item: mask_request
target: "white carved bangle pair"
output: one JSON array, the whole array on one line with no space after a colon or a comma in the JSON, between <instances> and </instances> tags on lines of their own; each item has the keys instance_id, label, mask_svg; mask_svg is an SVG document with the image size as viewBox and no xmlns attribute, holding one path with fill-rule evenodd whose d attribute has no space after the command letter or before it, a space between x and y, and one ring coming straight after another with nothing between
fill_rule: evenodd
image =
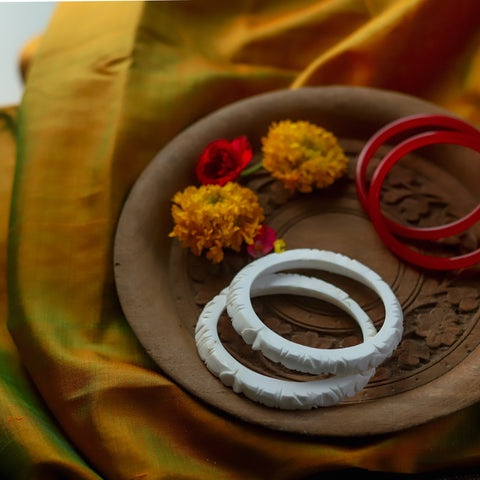
<instances>
[{"instance_id":1,"label":"white carved bangle pair","mask_svg":"<svg viewBox=\"0 0 480 480\"><path fill-rule=\"evenodd\" d=\"M277 254L271 254L254 261L242 269L235 277L229 286L207 304L198 319L195 337L199 354L209 370L227 386L253 400L268 406L284 409L306 409L337 404L364 388L375 372L375 368L391 355L400 342L403 330L403 314L400 304L389 286L373 271L359 262L337 253L322 250L306 249L296 249ZM335 349L321 349L301 345L288 340L269 329L257 316L251 303L251 297L284 293L317 298L331 302L354 317L360 326L363 336L363 343L350 347ZM326 378L301 382L275 379L255 372L243 365L230 355L220 341L217 330L218 319L226 307L231 319L233 327L254 350L259 350L270 360L281 363L290 369L313 374L334 374ZM378 294L384 303L385 320L378 333L365 312L346 292L317 278L278 272L293 269L319 269L349 277L364 284Z\"/></svg>"}]
</instances>

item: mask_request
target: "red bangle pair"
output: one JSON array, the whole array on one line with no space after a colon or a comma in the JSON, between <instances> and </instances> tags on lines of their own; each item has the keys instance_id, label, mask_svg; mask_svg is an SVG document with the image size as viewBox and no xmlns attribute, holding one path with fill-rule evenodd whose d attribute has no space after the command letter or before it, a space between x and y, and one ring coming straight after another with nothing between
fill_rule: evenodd
<instances>
[{"instance_id":1,"label":"red bangle pair","mask_svg":"<svg viewBox=\"0 0 480 480\"><path fill-rule=\"evenodd\" d=\"M384 217L381 211L380 202L380 190L388 172L402 157L416 149L429 145L438 144L454 144L472 149L480 153L480 132L467 123L452 117L440 115L415 115L392 122L380 130L366 143L357 160L355 181L358 197L363 208L369 214L375 229L384 243L397 255L407 261L418 266L438 270L445 270L465 268L480 262L480 249L464 255L453 257L438 257L421 254L407 247L397 240L393 234L414 239L431 240L446 237L460 233L480 220L480 205L465 216L456 221L443 226L423 228L417 228L400 224ZM417 127L447 128L451 130L431 131L415 135L396 146L385 156L378 166L371 181L369 191L366 190L366 174L369 161L380 146L395 135Z\"/></svg>"}]
</instances>

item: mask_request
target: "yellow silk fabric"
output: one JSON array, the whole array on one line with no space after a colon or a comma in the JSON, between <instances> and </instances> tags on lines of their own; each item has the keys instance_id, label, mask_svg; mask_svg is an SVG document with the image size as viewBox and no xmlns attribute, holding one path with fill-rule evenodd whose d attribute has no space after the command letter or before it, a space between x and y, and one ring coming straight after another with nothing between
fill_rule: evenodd
<instances>
[{"instance_id":1,"label":"yellow silk fabric","mask_svg":"<svg viewBox=\"0 0 480 480\"><path fill-rule=\"evenodd\" d=\"M472 0L206 0L144 2L69 2L59 5L29 67L25 95L20 108L0 111L1 267L5 273L0 284L2 317L1 344L1 388L0 476L4 478L115 479L296 479L317 472L355 467L377 471L410 473L480 463L480 404L407 431L377 437L345 439L305 437L284 434L233 420L195 400L162 374L137 341L120 310L112 273L112 250L116 223L127 195L139 174L167 141L197 119L230 102L272 89L334 84L374 86L414 94L445 107L480 126L480 1ZM10 223L7 230L8 207L11 202Z\"/></svg>"}]
</instances>

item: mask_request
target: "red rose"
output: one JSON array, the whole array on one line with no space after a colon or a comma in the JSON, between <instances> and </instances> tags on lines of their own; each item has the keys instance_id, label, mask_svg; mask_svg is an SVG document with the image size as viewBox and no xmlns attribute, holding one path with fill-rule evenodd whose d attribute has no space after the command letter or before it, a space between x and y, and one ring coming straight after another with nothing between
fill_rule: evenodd
<instances>
[{"instance_id":1,"label":"red rose","mask_svg":"<svg viewBox=\"0 0 480 480\"><path fill-rule=\"evenodd\" d=\"M196 175L200 183L204 185L211 184L225 185L227 182L235 180L250 161L253 155L251 147L245 135L230 142L226 140L222 139L211 142L205 149L201 155L195 169Z\"/></svg>"}]
</instances>

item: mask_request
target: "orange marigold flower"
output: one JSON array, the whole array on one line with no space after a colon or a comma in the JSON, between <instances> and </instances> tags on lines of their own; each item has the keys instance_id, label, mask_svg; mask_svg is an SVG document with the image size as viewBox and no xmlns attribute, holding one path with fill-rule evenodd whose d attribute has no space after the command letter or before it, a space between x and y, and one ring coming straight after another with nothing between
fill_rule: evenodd
<instances>
[{"instance_id":1,"label":"orange marigold flower","mask_svg":"<svg viewBox=\"0 0 480 480\"><path fill-rule=\"evenodd\" d=\"M305 121L286 121L275 122L270 126L267 136L262 138L263 166L273 177L282 181L287 189L293 192L297 190L304 193L312 192L313 187L322 188L328 186L345 173L347 169L348 160L334 135L323 128Z\"/></svg>"},{"instance_id":2,"label":"orange marigold flower","mask_svg":"<svg viewBox=\"0 0 480 480\"><path fill-rule=\"evenodd\" d=\"M253 191L234 182L229 182L223 186L217 185L188 186L183 192L177 192L173 198L172 215L175 225L169 236L178 238L184 248L190 248L195 255L201 255L203 250L207 250L206 256L214 263L220 263L224 257L223 248L230 248L238 252L243 242L251 244L261 228L264 218L263 211L256 195Z\"/></svg>"}]
</instances>

